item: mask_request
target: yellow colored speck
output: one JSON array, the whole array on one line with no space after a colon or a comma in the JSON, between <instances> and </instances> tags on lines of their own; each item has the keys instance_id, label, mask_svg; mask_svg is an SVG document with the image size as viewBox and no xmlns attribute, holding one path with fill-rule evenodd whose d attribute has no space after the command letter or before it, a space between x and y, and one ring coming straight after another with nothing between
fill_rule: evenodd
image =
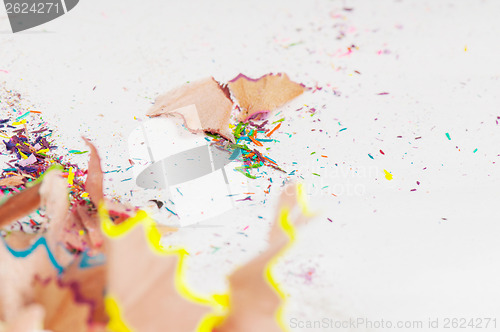
<instances>
[{"instance_id":1,"label":"yellow colored speck","mask_svg":"<svg viewBox=\"0 0 500 332\"><path fill-rule=\"evenodd\" d=\"M21 120L23 121L14 122L11 124L15 126L25 124L27 122L26 119Z\"/></svg>"},{"instance_id":2,"label":"yellow colored speck","mask_svg":"<svg viewBox=\"0 0 500 332\"><path fill-rule=\"evenodd\" d=\"M73 169L74 168L70 168L69 170L68 177L68 181L69 185L73 185L75 175Z\"/></svg>"},{"instance_id":3,"label":"yellow colored speck","mask_svg":"<svg viewBox=\"0 0 500 332\"><path fill-rule=\"evenodd\" d=\"M385 177L386 179L390 181L391 180L393 179L393 175L391 173L384 169Z\"/></svg>"}]
</instances>

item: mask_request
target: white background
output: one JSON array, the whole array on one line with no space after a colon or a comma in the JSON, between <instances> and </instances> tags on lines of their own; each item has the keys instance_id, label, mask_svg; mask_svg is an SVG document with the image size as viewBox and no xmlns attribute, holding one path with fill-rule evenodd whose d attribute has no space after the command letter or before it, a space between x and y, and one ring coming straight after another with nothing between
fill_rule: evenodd
<instances>
[{"instance_id":1,"label":"white background","mask_svg":"<svg viewBox=\"0 0 500 332\"><path fill-rule=\"evenodd\" d=\"M286 72L294 80L323 90L304 94L271 119L286 118L268 154L289 172L296 169L296 179L304 178L314 204L323 214L301 232L299 241L280 263L277 274L290 294L287 316L301 320L367 318L374 320L424 320L451 317L496 317L500 329L499 237L500 127L495 121L500 114L500 31L500 1L182 1L112 1L82 0L71 12L56 20L25 33L12 34L4 10L0 10L0 79L8 89L18 90L58 132L57 140L63 149L85 149L79 138L82 134L94 140L101 152L105 171L119 170L106 176L106 193L132 203L154 198L154 192L144 192L125 179L133 176L128 164L127 137L158 95L185 82L211 75L226 82L241 72L254 78L270 72ZM203 292L224 291L224 276L263 249L276 197L285 175L269 170L251 184L256 195L215 220L224 227L187 229L166 239L166 243L183 243L191 253L189 283ZM382 170L391 171L395 179L387 181ZM269 177L273 179L270 196L262 192L270 185ZM86 155L73 158L84 165ZM315 107L318 113L311 117L307 110ZM329 331L321 328L302 331Z\"/></svg>"}]
</instances>

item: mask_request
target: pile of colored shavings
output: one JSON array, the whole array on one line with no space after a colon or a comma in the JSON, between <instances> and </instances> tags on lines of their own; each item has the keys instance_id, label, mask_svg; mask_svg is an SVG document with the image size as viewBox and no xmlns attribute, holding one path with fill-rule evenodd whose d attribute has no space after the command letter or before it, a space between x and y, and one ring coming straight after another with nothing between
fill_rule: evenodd
<instances>
[{"instance_id":1,"label":"pile of colored shavings","mask_svg":"<svg viewBox=\"0 0 500 332\"><path fill-rule=\"evenodd\" d=\"M266 127L269 123L268 119L259 124L252 121L244 122L239 122L236 126L231 125L236 142L235 144L232 143L217 135L211 134L206 134L213 138L211 143L228 151L234 151L239 148L241 155L241 160L243 165L235 168L235 170L252 179L256 179L258 177L252 174L252 170L258 169L264 166L270 167L282 172L286 172L279 167L275 160L259 151L258 148L263 146L267 143L277 141L274 139L270 138L280 127L283 119L275 121L276 125L270 129Z\"/></svg>"},{"instance_id":2,"label":"pile of colored shavings","mask_svg":"<svg viewBox=\"0 0 500 332\"><path fill-rule=\"evenodd\" d=\"M10 196L23 190L42 175L50 167L57 164L63 166L63 176L67 178L70 191L69 199L71 204L82 203L92 205L84 188L84 178L87 172L76 165L64 160L63 156L57 156L55 152L58 148L51 139L52 131L46 125L39 111L18 111L5 101L0 105L0 137L2 141L0 145L0 161L3 167L0 171L0 203ZM39 208L37 211L11 225L9 230L17 230L31 233L39 231L47 219L43 210Z\"/></svg>"}]
</instances>

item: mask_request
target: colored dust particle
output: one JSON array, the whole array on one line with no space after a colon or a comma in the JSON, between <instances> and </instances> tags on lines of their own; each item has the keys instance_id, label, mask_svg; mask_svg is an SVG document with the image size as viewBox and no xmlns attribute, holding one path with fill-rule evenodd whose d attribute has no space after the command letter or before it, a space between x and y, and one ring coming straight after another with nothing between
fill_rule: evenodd
<instances>
[{"instance_id":1,"label":"colored dust particle","mask_svg":"<svg viewBox=\"0 0 500 332\"><path fill-rule=\"evenodd\" d=\"M391 180L393 179L393 175L391 173L384 169L385 177L386 179L390 181Z\"/></svg>"},{"instance_id":2,"label":"colored dust particle","mask_svg":"<svg viewBox=\"0 0 500 332\"><path fill-rule=\"evenodd\" d=\"M449 141L450 140L451 140L450 134L448 133L445 134Z\"/></svg>"},{"instance_id":3,"label":"colored dust particle","mask_svg":"<svg viewBox=\"0 0 500 332\"><path fill-rule=\"evenodd\" d=\"M476 153L478 151L477 147L473 152L474 153Z\"/></svg>"},{"instance_id":4,"label":"colored dust particle","mask_svg":"<svg viewBox=\"0 0 500 332\"><path fill-rule=\"evenodd\" d=\"M70 150L69 153L74 154L84 154L89 152L87 151L82 151L74 150Z\"/></svg>"}]
</instances>

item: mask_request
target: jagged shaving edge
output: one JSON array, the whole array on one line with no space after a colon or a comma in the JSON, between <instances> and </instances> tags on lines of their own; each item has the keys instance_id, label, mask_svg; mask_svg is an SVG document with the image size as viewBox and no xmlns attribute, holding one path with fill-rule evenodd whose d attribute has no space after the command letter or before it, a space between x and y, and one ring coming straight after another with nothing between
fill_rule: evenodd
<instances>
[{"instance_id":1,"label":"jagged shaving edge","mask_svg":"<svg viewBox=\"0 0 500 332\"><path fill-rule=\"evenodd\" d=\"M139 225L143 225L146 235L147 241L151 250L155 253L161 255L177 255L178 261L175 273L175 287L178 293L186 299L197 304L208 306L212 308L212 312L206 315L199 324L197 331L201 332L210 331L209 326L213 323L219 321L219 316L227 311L228 305L227 295L218 295L204 296L191 289L187 284L185 275L186 269L186 258L189 254L184 248L178 247L165 248L160 245L161 234L157 228L153 219L143 210L139 210L135 216L129 218L122 223L118 225L113 224L105 207L101 204L98 209L103 233L111 238L116 238L124 235L133 228ZM106 295L106 307L110 320L108 327L111 331L120 332L127 332L132 331L121 316L121 312L119 304L112 295Z\"/></svg>"},{"instance_id":2,"label":"jagged shaving edge","mask_svg":"<svg viewBox=\"0 0 500 332\"><path fill-rule=\"evenodd\" d=\"M138 225L143 224L148 244L154 253L162 255L175 255L179 258L175 274L175 287L179 294L188 300L195 303L211 307L212 311L202 318L196 330L198 332L212 332L214 328L222 322L229 311L230 306L229 299L229 294L215 294L208 296L199 294L188 286L185 275L188 252L182 247L163 248L160 243L161 235L153 219L144 210L139 210L135 216L129 218L119 225L115 225L111 220L105 207L102 203L98 209L102 230L104 234L111 238L116 238L124 235ZM284 309L286 305L286 293L275 279L272 271L283 254L294 244L296 237L296 227L289 221L290 210L284 207L279 213L279 225L289 238L287 245L269 261L266 267L264 276L271 288L275 290L282 300L281 304L276 314L277 323L283 331L289 331L284 319ZM110 318L107 328L115 332L133 332L121 315L120 305L112 295L107 295L105 299L106 310ZM308 208L305 191L303 185L299 183L297 187L297 199L302 212L306 217L315 215Z\"/></svg>"}]
</instances>

